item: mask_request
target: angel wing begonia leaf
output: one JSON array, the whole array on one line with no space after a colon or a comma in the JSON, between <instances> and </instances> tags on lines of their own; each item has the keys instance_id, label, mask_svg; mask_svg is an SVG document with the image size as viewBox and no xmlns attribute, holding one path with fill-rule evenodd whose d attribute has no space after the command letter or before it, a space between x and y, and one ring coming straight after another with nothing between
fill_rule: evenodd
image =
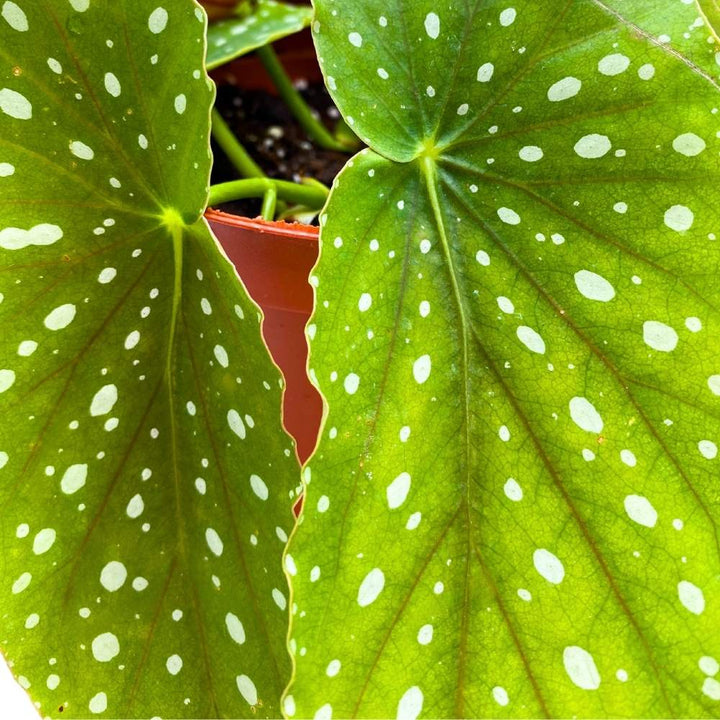
<instances>
[{"instance_id":1,"label":"angel wing begonia leaf","mask_svg":"<svg viewBox=\"0 0 720 720\"><path fill-rule=\"evenodd\" d=\"M720 706L720 580L718 458L720 435L720 249L718 88L709 73L668 43L635 25L646 12L671 27L694 25L698 12L688 3L623 3L624 10L588 0L418 3L316 0L315 40L328 85L345 118L369 145L338 177L323 219L310 364L329 407L318 449L306 470L307 494L303 520L291 542L294 611L291 636L296 675L285 696L284 712L301 717L716 717Z\"/></svg>"},{"instance_id":2,"label":"angel wing begonia leaf","mask_svg":"<svg viewBox=\"0 0 720 720\"><path fill-rule=\"evenodd\" d=\"M312 10L309 6L293 5L273 0L258 0L256 8L247 15L230 18L211 23L208 29L208 44L207 67L213 69L263 46L300 31L310 24L312 17Z\"/></svg>"},{"instance_id":3,"label":"angel wing begonia leaf","mask_svg":"<svg viewBox=\"0 0 720 720\"><path fill-rule=\"evenodd\" d=\"M174 717L275 716L290 666L285 646L287 589L280 556L293 522L289 500L296 473L289 440L280 426L280 378L260 339L258 314L202 218L209 174L209 113L214 91L204 72L205 15L189 0L104 2L4 1L0 19L0 472L0 647L45 717Z\"/></svg>"}]
</instances>

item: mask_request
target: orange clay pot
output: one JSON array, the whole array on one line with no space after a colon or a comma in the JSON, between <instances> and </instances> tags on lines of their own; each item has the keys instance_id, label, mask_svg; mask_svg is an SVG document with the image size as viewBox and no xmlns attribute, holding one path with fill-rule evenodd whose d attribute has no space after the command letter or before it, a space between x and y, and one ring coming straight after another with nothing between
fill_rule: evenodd
<instances>
[{"instance_id":1,"label":"orange clay pot","mask_svg":"<svg viewBox=\"0 0 720 720\"><path fill-rule=\"evenodd\" d=\"M284 376L286 385L283 397L283 424L296 441L298 457L302 463L310 456L315 446L322 416L322 400L316 389L311 385L307 375L308 349L305 334L305 327L313 308L313 292L308 280L310 272L318 256L318 228L295 223L275 222L240 217L209 209L205 215L228 257L234 265L250 295L263 311L264 317L262 328L263 336L273 358Z\"/></svg>"}]
</instances>

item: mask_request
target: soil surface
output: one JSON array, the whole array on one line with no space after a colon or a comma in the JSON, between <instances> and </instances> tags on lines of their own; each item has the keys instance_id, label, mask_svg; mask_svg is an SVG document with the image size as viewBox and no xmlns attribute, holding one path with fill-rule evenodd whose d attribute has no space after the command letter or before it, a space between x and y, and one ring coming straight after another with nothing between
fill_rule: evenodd
<instances>
[{"instance_id":1,"label":"soil surface","mask_svg":"<svg viewBox=\"0 0 720 720\"><path fill-rule=\"evenodd\" d=\"M351 155L318 148L310 141L281 98L264 91L250 90L222 84L217 89L216 107L253 159L269 177L297 182L303 177L312 177L329 186ZM316 111L328 129L332 130L339 119L339 114L323 84L309 84L300 80L296 85L307 104ZM238 179L237 171L213 140L214 165L211 180L213 184ZM261 200L249 199L221 205L220 210L255 218L260 212Z\"/></svg>"}]
</instances>

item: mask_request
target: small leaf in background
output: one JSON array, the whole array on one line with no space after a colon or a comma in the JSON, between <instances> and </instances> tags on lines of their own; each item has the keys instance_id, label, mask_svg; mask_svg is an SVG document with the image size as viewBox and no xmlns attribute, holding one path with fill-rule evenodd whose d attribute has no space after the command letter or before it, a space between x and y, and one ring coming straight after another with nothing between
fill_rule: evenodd
<instances>
[{"instance_id":1,"label":"small leaf in background","mask_svg":"<svg viewBox=\"0 0 720 720\"><path fill-rule=\"evenodd\" d=\"M716 717L720 708L720 570L718 469L720 434L720 251L718 89L705 67L654 33L663 25L699 58L715 51L695 8L687 3L625 2L610 10L597 2L485 2L453 6L373 0L360 4L318 0L315 38L328 86L348 123L370 146L340 174L321 222L322 254L316 271L317 307L310 329L312 369L329 406L318 451L308 466L304 518L289 548L295 564L291 644L297 669L283 708L297 717ZM652 16L653 30L644 31L635 20Z\"/></svg>"},{"instance_id":2,"label":"small leaf in background","mask_svg":"<svg viewBox=\"0 0 720 720\"><path fill-rule=\"evenodd\" d=\"M0 79L0 374L0 532L4 549L0 561L0 646L44 716L274 717L290 670L285 643L288 593L280 556L293 523L291 500L297 470L290 442L280 425L281 380L261 341L257 307L249 300L202 218L209 174L209 112L214 93L203 68L205 17L198 6L185 0L167 0L160 6L135 0L120 3L5 1L0 22L0 52L5 68Z\"/></svg>"},{"instance_id":3,"label":"small leaf in background","mask_svg":"<svg viewBox=\"0 0 720 720\"><path fill-rule=\"evenodd\" d=\"M309 6L298 6L272 0L258 0L257 6L252 12L237 17L224 19L210 24L208 31L207 68L213 69L263 46L300 31L311 24L312 10Z\"/></svg>"}]
</instances>

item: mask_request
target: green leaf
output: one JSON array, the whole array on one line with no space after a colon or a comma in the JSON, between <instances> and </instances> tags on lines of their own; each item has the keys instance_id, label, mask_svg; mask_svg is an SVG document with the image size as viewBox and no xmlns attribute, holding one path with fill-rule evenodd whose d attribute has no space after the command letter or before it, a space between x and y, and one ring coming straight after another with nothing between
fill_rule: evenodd
<instances>
[{"instance_id":1,"label":"green leaf","mask_svg":"<svg viewBox=\"0 0 720 720\"><path fill-rule=\"evenodd\" d=\"M290 501L297 471L289 440L280 426L280 378L260 339L258 314L202 218L209 173L209 114L214 91L203 69L205 18L198 6L185 0L165 0L161 6L135 0L117 3L16 0L3 3L0 26L0 236L0 492L2 551L0 562L0 646L45 716L180 717L273 717L290 668L285 646L287 589L281 561L285 538L293 526Z\"/></svg>"},{"instance_id":2,"label":"green leaf","mask_svg":"<svg viewBox=\"0 0 720 720\"><path fill-rule=\"evenodd\" d=\"M676 51L595 2L536 3L529 0L456 4L375 0L359 4L318 0L315 38L328 84L346 119L370 146L340 174L323 218L310 365L329 406L318 450L308 466L305 514L290 547L294 570L291 644L297 669L283 709L300 717L716 717L720 706L720 573L717 445L720 441L720 303L718 90L708 76ZM692 7L659 1L642 4L669 28L698 19ZM637 16L641 3L624 3Z\"/></svg>"},{"instance_id":3,"label":"green leaf","mask_svg":"<svg viewBox=\"0 0 720 720\"><path fill-rule=\"evenodd\" d=\"M312 10L309 6L298 6L272 0L258 0L257 7L251 14L211 23L208 28L208 42L207 65L208 69L213 69L263 46L300 31L311 24Z\"/></svg>"},{"instance_id":4,"label":"green leaf","mask_svg":"<svg viewBox=\"0 0 720 720\"><path fill-rule=\"evenodd\" d=\"M716 40L720 40L718 35L718 31L720 28L720 4L715 0L696 0L697 5L703 18L712 32Z\"/></svg>"}]
</instances>

